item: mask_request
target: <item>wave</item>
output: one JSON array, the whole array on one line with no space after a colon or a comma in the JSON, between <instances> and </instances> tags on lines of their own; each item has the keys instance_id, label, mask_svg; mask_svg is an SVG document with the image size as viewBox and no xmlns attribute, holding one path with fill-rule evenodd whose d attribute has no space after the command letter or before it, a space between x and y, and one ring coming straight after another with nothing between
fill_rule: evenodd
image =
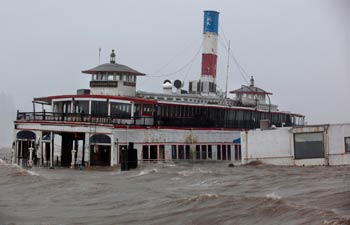
<instances>
[{"instance_id":1,"label":"wave","mask_svg":"<svg viewBox=\"0 0 350 225\"><path fill-rule=\"evenodd\" d=\"M200 168L195 168L191 170L186 170L178 172L176 173L179 174L177 175L186 176L184 177L193 175L198 174L210 174L214 173L210 170L204 170Z\"/></svg>"},{"instance_id":2,"label":"wave","mask_svg":"<svg viewBox=\"0 0 350 225\"><path fill-rule=\"evenodd\" d=\"M150 174L157 173L158 171L158 169L154 168L152 169L145 169L139 172L140 173L134 176L135 177L142 176Z\"/></svg>"},{"instance_id":3,"label":"wave","mask_svg":"<svg viewBox=\"0 0 350 225\"><path fill-rule=\"evenodd\" d=\"M16 164L12 164L5 161L1 159L0 160L0 165L3 166L10 167L16 169L17 171L13 173L11 173L11 175L16 176L24 176L28 175L33 176L40 176L40 174L38 174L38 173L31 170L29 170L25 169L20 166Z\"/></svg>"},{"instance_id":4,"label":"wave","mask_svg":"<svg viewBox=\"0 0 350 225\"><path fill-rule=\"evenodd\" d=\"M269 198L273 200L281 200L282 198L282 197L278 195L273 192L274 193L270 193L266 195L266 198Z\"/></svg>"}]
</instances>

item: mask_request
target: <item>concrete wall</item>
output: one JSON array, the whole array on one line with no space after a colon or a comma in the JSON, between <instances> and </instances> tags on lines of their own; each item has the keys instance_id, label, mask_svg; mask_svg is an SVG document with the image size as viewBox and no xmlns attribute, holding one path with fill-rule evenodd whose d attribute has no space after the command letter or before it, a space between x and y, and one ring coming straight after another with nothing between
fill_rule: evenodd
<instances>
[{"instance_id":1,"label":"concrete wall","mask_svg":"<svg viewBox=\"0 0 350 225\"><path fill-rule=\"evenodd\" d=\"M245 164L258 159L264 163L278 165L295 165L300 166L323 165L350 165L350 153L345 153L345 137L350 137L350 124L334 124L332 125L320 125L289 128L285 127L272 130L253 130L241 133L242 159L242 163ZM324 151L325 153L324 158L304 159L294 159L294 134L301 133L312 133L314 132L323 132Z\"/></svg>"},{"instance_id":2,"label":"concrete wall","mask_svg":"<svg viewBox=\"0 0 350 225\"><path fill-rule=\"evenodd\" d=\"M345 153L345 137L350 137L350 124L335 124L330 126L328 129L329 145L329 163L332 165L350 165L350 153Z\"/></svg>"},{"instance_id":3,"label":"concrete wall","mask_svg":"<svg viewBox=\"0 0 350 225\"><path fill-rule=\"evenodd\" d=\"M248 163L255 160L259 160L263 162L268 164L283 165L293 165L293 143L290 132L290 128L279 128L281 129L267 130L253 130L241 133L242 160L242 163Z\"/></svg>"}]
</instances>

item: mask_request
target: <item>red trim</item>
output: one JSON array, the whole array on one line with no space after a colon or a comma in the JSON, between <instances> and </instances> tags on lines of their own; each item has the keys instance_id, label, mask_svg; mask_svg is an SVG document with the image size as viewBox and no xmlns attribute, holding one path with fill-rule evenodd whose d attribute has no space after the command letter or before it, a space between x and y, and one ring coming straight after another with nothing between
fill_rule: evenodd
<instances>
[{"instance_id":1,"label":"red trim","mask_svg":"<svg viewBox=\"0 0 350 225\"><path fill-rule=\"evenodd\" d=\"M104 73L102 74L109 73L118 73L118 75L130 75L141 76L145 76L146 74L138 72L133 72L117 71L104 71L88 70L84 70L80 72L83 72L81 73L90 74L95 74Z\"/></svg>"},{"instance_id":2,"label":"red trim","mask_svg":"<svg viewBox=\"0 0 350 225\"><path fill-rule=\"evenodd\" d=\"M122 129L120 128L126 129L126 128L130 130L159 130L157 129L164 130L168 129L171 130L202 130L209 131L207 130L228 131L243 131L246 129L239 129L219 128L197 128L181 127L153 126L149 126L129 125L122 125L102 124L83 123L79 122L67 122L61 121L63 122L49 121L22 121L18 120L14 122L17 124L28 124L32 123L36 124L55 125L59 125L63 126L67 125L76 126L87 126L92 125L108 127L118 129Z\"/></svg>"},{"instance_id":3,"label":"red trim","mask_svg":"<svg viewBox=\"0 0 350 225\"><path fill-rule=\"evenodd\" d=\"M85 126L103 126L113 128L113 125L111 124L104 124L96 123L98 124L92 123L87 123L75 122L71 122L59 121L61 122L53 121L28 121L16 120L15 123L20 124L30 124L28 123L51 125L51 124L55 125L59 125L63 126L68 125Z\"/></svg>"},{"instance_id":4,"label":"red trim","mask_svg":"<svg viewBox=\"0 0 350 225\"><path fill-rule=\"evenodd\" d=\"M138 98L119 96L101 95L95 95L88 94L84 95L62 95L54 96L42 97L34 98L34 100L39 101L49 101L54 99L73 98L91 98L108 99L123 100L141 103L154 104L156 104L156 101L142 98Z\"/></svg>"},{"instance_id":5,"label":"red trim","mask_svg":"<svg viewBox=\"0 0 350 225\"><path fill-rule=\"evenodd\" d=\"M55 131L48 129L50 130L42 129L35 129L23 128L19 128L14 130L21 131L42 131L46 132L49 131L53 131L54 133L57 132L74 133L86 133L84 132L79 132L71 131L59 130L55 130ZM96 132L92 132L95 134L105 134L112 135L113 133L98 132L94 133Z\"/></svg>"}]
</instances>

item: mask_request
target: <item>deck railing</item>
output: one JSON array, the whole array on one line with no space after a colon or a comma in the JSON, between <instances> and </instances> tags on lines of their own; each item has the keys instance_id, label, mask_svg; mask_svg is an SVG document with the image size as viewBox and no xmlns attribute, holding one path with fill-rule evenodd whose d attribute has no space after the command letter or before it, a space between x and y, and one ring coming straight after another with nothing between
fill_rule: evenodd
<instances>
[{"instance_id":1,"label":"deck railing","mask_svg":"<svg viewBox=\"0 0 350 225\"><path fill-rule=\"evenodd\" d=\"M17 121L46 121L69 122L73 122L92 123L101 124L124 125L132 125L149 126L153 125L153 117L122 117L103 115L95 115L79 113L66 113L44 112L21 112L17 111Z\"/></svg>"}]
</instances>

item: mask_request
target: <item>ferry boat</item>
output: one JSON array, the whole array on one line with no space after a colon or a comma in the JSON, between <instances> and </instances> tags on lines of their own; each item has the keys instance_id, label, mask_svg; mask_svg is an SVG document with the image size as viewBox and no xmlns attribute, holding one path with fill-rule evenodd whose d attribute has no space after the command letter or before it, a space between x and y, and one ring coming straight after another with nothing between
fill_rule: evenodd
<instances>
[{"instance_id":1,"label":"ferry boat","mask_svg":"<svg viewBox=\"0 0 350 225\"><path fill-rule=\"evenodd\" d=\"M166 80L162 82L163 93L155 93L136 90L137 78L145 74L125 65L116 62L116 55L113 49L109 62L81 72L91 76L90 89L79 89L76 94L41 97L33 98L33 112L17 112L17 118L15 122L13 149L13 163L30 166L34 165L51 166L117 166L123 161L123 151L131 153L134 149L133 158L136 162L173 160L196 160L241 161L241 153L239 140L241 131L259 128L261 121L269 121L272 126L280 127L285 126L295 126L304 124L304 115L280 111L277 105L271 104L269 95L273 94L256 86L252 76L250 83L230 92L234 97L226 97L217 90L216 79L217 48L219 13L215 11L204 11L202 63L200 78L193 81L189 81L188 90L184 90L184 80ZM41 105L41 111L37 111L37 105Z\"/></svg>"}]
</instances>

